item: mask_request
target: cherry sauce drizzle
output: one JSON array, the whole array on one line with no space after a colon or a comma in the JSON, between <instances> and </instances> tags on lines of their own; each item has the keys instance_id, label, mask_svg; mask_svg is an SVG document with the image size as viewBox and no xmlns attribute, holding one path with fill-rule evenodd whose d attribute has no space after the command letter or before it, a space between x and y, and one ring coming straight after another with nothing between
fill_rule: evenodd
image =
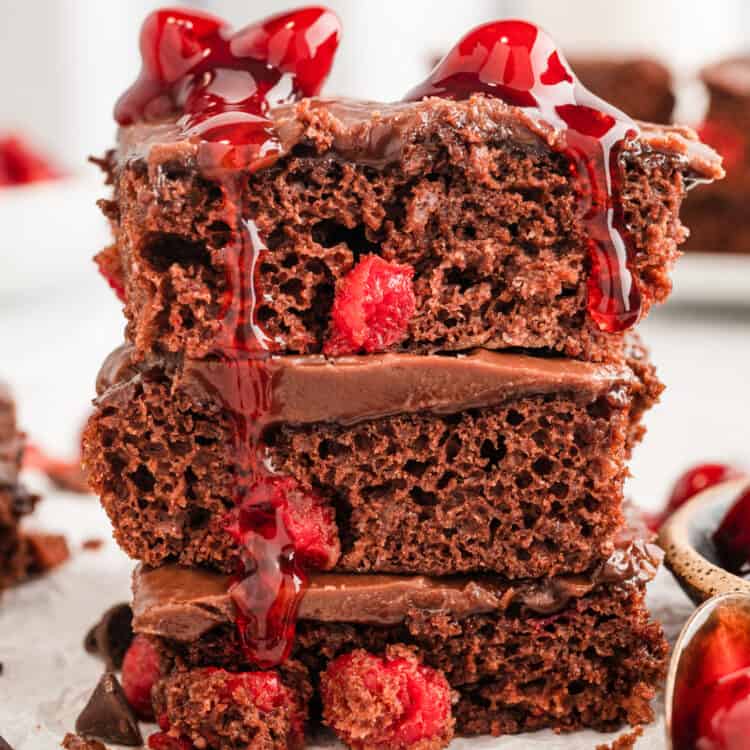
<instances>
[{"instance_id":1,"label":"cherry sauce drizzle","mask_svg":"<svg viewBox=\"0 0 750 750\"><path fill-rule=\"evenodd\" d=\"M267 248L254 223L241 215L243 184L235 168L253 171L271 164L281 150L267 113L271 107L318 94L330 70L338 44L340 26L336 15L323 7L307 7L233 31L222 20L207 14L169 8L152 13L143 24L140 40L143 67L138 79L116 104L115 117L119 125L158 120L176 114L181 135L196 142L199 169L221 187L234 239L223 250L227 281L220 312L222 326L212 359L221 363L219 368L203 367L202 373L220 395L233 419L232 449L235 467L233 509L226 518L226 530L238 545L238 568L229 592L236 606L237 630L248 662L263 670L284 661L292 648L298 604L308 579L283 516L288 504L284 480L275 473L267 458L263 437L273 406L272 380L267 363L276 346L257 321L258 269Z\"/></svg>"},{"instance_id":2,"label":"cherry sauce drizzle","mask_svg":"<svg viewBox=\"0 0 750 750\"><path fill-rule=\"evenodd\" d=\"M485 24L468 33L437 66L426 81L408 93L405 99L413 102L431 96L460 100L477 93L499 98L511 105L536 110L542 119L555 127L560 137L560 150L568 159L579 199L582 203L590 263L588 310L591 320L604 332L621 332L638 323L642 307L641 295L630 267L632 250L622 211L621 190L622 175L621 158L623 147L638 134L637 125L621 112L592 94L578 81L561 52L545 32L528 22L511 20Z\"/></svg>"}]
</instances>

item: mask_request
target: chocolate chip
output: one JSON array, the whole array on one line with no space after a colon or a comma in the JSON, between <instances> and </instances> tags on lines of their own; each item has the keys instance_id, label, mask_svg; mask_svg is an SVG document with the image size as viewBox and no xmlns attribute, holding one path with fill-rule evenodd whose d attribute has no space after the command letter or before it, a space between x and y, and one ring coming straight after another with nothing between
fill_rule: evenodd
<instances>
[{"instance_id":1,"label":"chocolate chip","mask_svg":"<svg viewBox=\"0 0 750 750\"><path fill-rule=\"evenodd\" d=\"M132 611L128 603L119 603L108 609L102 616L99 622L89 630L84 641L84 648L89 653L97 655L104 660L108 670L119 670L122 665L123 658L133 639L132 622Z\"/></svg>"},{"instance_id":2,"label":"chocolate chip","mask_svg":"<svg viewBox=\"0 0 750 750\"><path fill-rule=\"evenodd\" d=\"M142 736L135 716L115 675L109 671L103 675L88 702L76 721L75 730L86 738L93 738L122 745L135 746L142 744Z\"/></svg>"},{"instance_id":3,"label":"chocolate chip","mask_svg":"<svg viewBox=\"0 0 750 750\"><path fill-rule=\"evenodd\" d=\"M7 741L1 736L0 737L0 750L13 750L13 749Z\"/></svg>"}]
</instances>

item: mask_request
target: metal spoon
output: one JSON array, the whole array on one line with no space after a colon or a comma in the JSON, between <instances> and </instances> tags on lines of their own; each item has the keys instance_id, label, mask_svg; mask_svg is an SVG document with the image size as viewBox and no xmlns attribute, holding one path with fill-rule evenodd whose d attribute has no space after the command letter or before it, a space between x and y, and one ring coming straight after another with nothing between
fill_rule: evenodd
<instances>
[{"instance_id":1,"label":"metal spoon","mask_svg":"<svg viewBox=\"0 0 750 750\"><path fill-rule=\"evenodd\" d=\"M667 750L673 750L672 729L675 696L678 688L687 678L686 656L690 655L690 649L718 617L729 612L743 614L750 623L750 593L730 592L712 597L699 606L687 621L680 634L674 647L669 666L665 691L665 709Z\"/></svg>"}]
</instances>

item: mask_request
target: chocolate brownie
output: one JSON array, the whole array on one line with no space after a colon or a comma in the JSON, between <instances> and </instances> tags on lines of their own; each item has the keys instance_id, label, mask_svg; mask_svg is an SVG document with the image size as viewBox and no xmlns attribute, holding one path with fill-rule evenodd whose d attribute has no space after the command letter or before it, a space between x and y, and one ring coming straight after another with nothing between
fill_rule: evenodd
<instances>
[{"instance_id":1,"label":"chocolate brownie","mask_svg":"<svg viewBox=\"0 0 750 750\"><path fill-rule=\"evenodd\" d=\"M750 123L750 57L735 57L710 65L701 72L709 95L709 108L700 130L702 137L723 156L726 175L723 184L711 185L690 195L685 205L685 217L691 231L687 249L701 252L722 253L750 253L750 223L747 216L747 198L750 193L750 141L747 134Z\"/></svg>"},{"instance_id":2,"label":"chocolate brownie","mask_svg":"<svg viewBox=\"0 0 750 750\"><path fill-rule=\"evenodd\" d=\"M278 349L292 353L320 353L329 334L335 291L363 254L375 254L415 269L416 312L394 350L420 352L474 348L545 348L577 358L604 359L610 339L585 314L590 273L585 226L567 158L552 148L557 134L517 109L491 98L478 97L459 102L437 99L395 105L313 100L276 110L274 120L285 153L272 167L237 174L242 193L233 197L198 170L196 145L177 136L172 122L122 128L118 149L107 162L115 199L103 203L117 240L101 257L101 264L119 269L126 296L127 334L141 351L159 347L201 357L218 347L227 285L226 248L232 241L238 215L254 224L266 244L257 272L258 320ZM623 152L622 210L634 248L633 268L646 311L653 302L664 301L671 288L669 272L686 233L677 215L687 186L721 174L714 154L699 147L691 131L648 127Z\"/></svg>"},{"instance_id":3,"label":"chocolate brownie","mask_svg":"<svg viewBox=\"0 0 750 750\"><path fill-rule=\"evenodd\" d=\"M0 381L0 590L32 576L46 572L65 561L69 555L67 543L63 536L21 529L21 519L32 512L39 498L24 487L19 477L25 446L25 435L17 429L15 401L8 387Z\"/></svg>"},{"instance_id":4,"label":"chocolate brownie","mask_svg":"<svg viewBox=\"0 0 750 750\"><path fill-rule=\"evenodd\" d=\"M661 62L655 59L646 57L611 57L581 56L571 58L570 63L577 76L589 90L620 109L636 120L647 122L665 124L671 124L675 101L671 71Z\"/></svg>"},{"instance_id":5,"label":"chocolate brownie","mask_svg":"<svg viewBox=\"0 0 750 750\"><path fill-rule=\"evenodd\" d=\"M19 481L19 475L24 446L24 436L17 428L15 403L8 387L0 381L0 590L25 578L33 559L29 546L20 529L20 519L32 511L38 498L27 491Z\"/></svg>"},{"instance_id":6,"label":"chocolate brownie","mask_svg":"<svg viewBox=\"0 0 750 750\"><path fill-rule=\"evenodd\" d=\"M306 671L314 690L318 690L318 677L335 658L361 648L378 655L396 643L413 649L426 665L443 673L458 696L452 708L458 734L503 734L550 727L567 730L589 725L608 730L626 720L634 724L652 720L649 702L664 671L667 648L659 626L650 622L643 602L644 584L653 574L661 554L649 543L630 540L610 569L610 577L572 576L511 584L495 578L459 578L437 579L404 576L319 574L313 577L301 601L294 656L280 672L289 685L297 684ZM156 704L167 709L169 721L184 725L189 718L179 712L191 705L199 713L191 720L193 728L201 723L200 702L182 703L169 696L184 693L188 684L198 695L208 667L235 671L247 666L239 644L226 580L214 573L167 565L156 569L139 568L134 575L134 630L155 639L163 658L163 681L156 686Z\"/></svg>"},{"instance_id":7,"label":"chocolate brownie","mask_svg":"<svg viewBox=\"0 0 750 750\"><path fill-rule=\"evenodd\" d=\"M611 550L612 538L621 521L622 488L630 449L641 434L640 417L662 389L640 345L631 344L620 363L605 365L482 351L459 357L395 354L327 360L315 356L274 358L270 365L276 385L274 415L265 432L265 462L334 509L340 552L338 570L445 574L485 569L518 578L584 570ZM230 362L186 360L165 354L134 361L131 346L115 350L99 375L97 408L85 432L84 453L89 477L112 521L118 542L130 555L153 566L173 559L183 564L208 564L230 572L235 564L236 543L226 531L226 518L235 501L236 467L232 409L220 395L236 373Z\"/></svg>"}]
</instances>

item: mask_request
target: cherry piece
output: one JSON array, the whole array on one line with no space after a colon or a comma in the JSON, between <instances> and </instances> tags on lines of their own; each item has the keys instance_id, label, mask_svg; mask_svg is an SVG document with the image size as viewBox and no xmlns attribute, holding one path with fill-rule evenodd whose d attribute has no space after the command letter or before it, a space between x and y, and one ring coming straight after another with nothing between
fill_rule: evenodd
<instances>
[{"instance_id":1,"label":"cherry piece","mask_svg":"<svg viewBox=\"0 0 750 750\"><path fill-rule=\"evenodd\" d=\"M698 726L698 747L702 750L746 750L748 743L748 736L750 732L750 667L725 676L713 683L707 692L706 699L701 708Z\"/></svg>"},{"instance_id":2,"label":"cherry piece","mask_svg":"<svg viewBox=\"0 0 750 750\"><path fill-rule=\"evenodd\" d=\"M744 476L745 472L734 466L717 463L708 463L695 466L682 473L673 486L665 508L657 515L649 517L649 527L657 531L667 518L690 499L700 492L717 484Z\"/></svg>"},{"instance_id":3,"label":"cherry piece","mask_svg":"<svg viewBox=\"0 0 750 750\"><path fill-rule=\"evenodd\" d=\"M416 304L412 281L414 271L411 267L391 263L376 255L370 255L362 258L340 283L335 296L332 312L331 336L324 346L325 355L334 356L363 352L370 353L384 350L403 339L415 310Z\"/></svg>"},{"instance_id":4,"label":"cherry piece","mask_svg":"<svg viewBox=\"0 0 750 750\"><path fill-rule=\"evenodd\" d=\"M346 745L354 750L366 750L370 748L389 748L393 750L404 750L415 747L446 747L453 734L453 720L451 710L451 691L443 673L420 664L412 654L381 658L360 649L333 660L321 677L320 689L325 723L333 729Z\"/></svg>"},{"instance_id":5,"label":"cherry piece","mask_svg":"<svg viewBox=\"0 0 750 750\"><path fill-rule=\"evenodd\" d=\"M674 750L737 750L746 746L743 742L750 733L750 615L746 611L721 607L716 610L696 634L681 659L676 681L673 701L672 736Z\"/></svg>"},{"instance_id":6,"label":"cherry piece","mask_svg":"<svg viewBox=\"0 0 750 750\"><path fill-rule=\"evenodd\" d=\"M570 160L570 170L582 208L588 242L590 265L588 292L588 312L593 321L602 331L617 332L631 328L638 322L642 309L641 295L631 268L633 252L623 219L620 187L622 180L621 154L625 144L636 136L639 128L631 119L587 90L577 79L562 53L544 31L525 21L510 20L489 23L478 27L465 35L437 66L426 81L407 94L406 100L415 101L431 96L460 100L479 93L499 98L511 105L536 110L541 118L557 129L561 137L559 149Z\"/></svg>"},{"instance_id":7,"label":"cherry piece","mask_svg":"<svg viewBox=\"0 0 750 750\"><path fill-rule=\"evenodd\" d=\"M102 275L121 302L126 303L126 298L125 283L122 268L119 262L119 257L117 254L108 252L106 250L97 254L94 259L100 274Z\"/></svg>"},{"instance_id":8,"label":"cherry piece","mask_svg":"<svg viewBox=\"0 0 750 750\"><path fill-rule=\"evenodd\" d=\"M211 151L210 160L224 167L237 166L241 163L259 160L259 165L279 148L267 116L272 107L304 97L317 95L330 71L338 44L340 24L336 14L322 7L310 6L250 25L235 32L222 20L209 14L177 9L164 9L152 13L143 24L140 40L142 67L138 80L122 95L115 108L115 118L121 126L143 121L155 121L175 113L182 114L178 124L186 135L225 146Z\"/></svg>"},{"instance_id":9,"label":"cherry piece","mask_svg":"<svg viewBox=\"0 0 750 750\"><path fill-rule=\"evenodd\" d=\"M186 738L176 738L164 732L157 732L148 737L148 747L152 750L195 750L195 746Z\"/></svg>"},{"instance_id":10,"label":"cherry piece","mask_svg":"<svg viewBox=\"0 0 750 750\"><path fill-rule=\"evenodd\" d=\"M153 644L143 636L136 636L124 656L122 668L122 688L129 703L140 719L152 719L154 715L151 696L153 686L161 675L159 656Z\"/></svg>"},{"instance_id":11,"label":"cherry piece","mask_svg":"<svg viewBox=\"0 0 750 750\"><path fill-rule=\"evenodd\" d=\"M306 719L306 715L300 702L292 690L283 683L276 672L265 672L250 672L238 674L225 673L227 677L227 690L229 694L229 700L236 700L239 692L243 692L261 713L267 714L277 709L283 709L289 718L291 731L286 743L291 747L301 746L304 739L304 727Z\"/></svg>"},{"instance_id":12,"label":"cherry piece","mask_svg":"<svg viewBox=\"0 0 750 750\"><path fill-rule=\"evenodd\" d=\"M59 178L61 174L43 157L34 151L17 136L0 137L0 187L22 185Z\"/></svg>"},{"instance_id":13,"label":"cherry piece","mask_svg":"<svg viewBox=\"0 0 750 750\"><path fill-rule=\"evenodd\" d=\"M750 489L743 492L730 509L713 535L713 540L722 563L730 572L739 573L745 571L750 563Z\"/></svg>"}]
</instances>

